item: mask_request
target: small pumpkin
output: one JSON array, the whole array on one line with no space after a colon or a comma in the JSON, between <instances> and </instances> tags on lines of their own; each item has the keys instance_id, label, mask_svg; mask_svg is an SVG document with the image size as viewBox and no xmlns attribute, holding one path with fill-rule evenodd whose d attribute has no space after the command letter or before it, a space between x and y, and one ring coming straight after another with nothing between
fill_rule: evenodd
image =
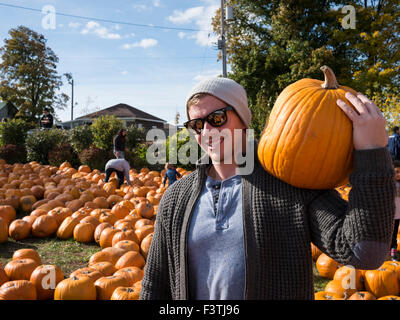
<instances>
[{"instance_id":1,"label":"small pumpkin","mask_svg":"<svg viewBox=\"0 0 400 320\"><path fill-rule=\"evenodd\" d=\"M135 230L135 234L136 234L139 240L139 243L141 243L144 238L148 235L152 233L154 233L154 226L152 225L146 225L140 228Z\"/></svg>"},{"instance_id":2,"label":"small pumpkin","mask_svg":"<svg viewBox=\"0 0 400 320\"><path fill-rule=\"evenodd\" d=\"M4 283L9 281L9 279L4 269L1 265L0 263L0 286L4 284Z\"/></svg>"},{"instance_id":3,"label":"small pumpkin","mask_svg":"<svg viewBox=\"0 0 400 320\"><path fill-rule=\"evenodd\" d=\"M107 247L102 250L102 252L106 252L110 254L111 259L110 263L111 262L114 266L116 263L119 259L122 256L128 251L122 248L111 247Z\"/></svg>"},{"instance_id":4,"label":"small pumpkin","mask_svg":"<svg viewBox=\"0 0 400 320\"><path fill-rule=\"evenodd\" d=\"M399 285L397 275L395 271L386 267L382 267L375 270L367 270L365 273L365 286L366 290L370 292L377 298L389 295L395 295L395 296L399 295Z\"/></svg>"},{"instance_id":5,"label":"small pumpkin","mask_svg":"<svg viewBox=\"0 0 400 320\"><path fill-rule=\"evenodd\" d=\"M89 266L101 262L109 262L113 264L115 264L111 262L113 261L111 254L108 252L100 251L95 253L90 257L89 262Z\"/></svg>"},{"instance_id":6,"label":"small pumpkin","mask_svg":"<svg viewBox=\"0 0 400 320\"><path fill-rule=\"evenodd\" d=\"M0 217L4 219L8 225L16 218L16 211L14 207L10 205L0 205Z\"/></svg>"},{"instance_id":7,"label":"small pumpkin","mask_svg":"<svg viewBox=\"0 0 400 320\"><path fill-rule=\"evenodd\" d=\"M144 218L151 219L149 218L153 217L154 211L154 209L150 202L144 201L145 202L141 202L137 207L139 215L143 217Z\"/></svg>"},{"instance_id":8,"label":"small pumpkin","mask_svg":"<svg viewBox=\"0 0 400 320\"><path fill-rule=\"evenodd\" d=\"M315 293L315 300L344 300L340 295L329 293L324 291L320 291Z\"/></svg>"},{"instance_id":9,"label":"small pumpkin","mask_svg":"<svg viewBox=\"0 0 400 320\"><path fill-rule=\"evenodd\" d=\"M73 237L74 228L79 224L79 220L75 218L71 217L67 217L61 224L57 231L57 237L64 240L68 239Z\"/></svg>"},{"instance_id":10,"label":"small pumpkin","mask_svg":"<svg viewBox=\"0 0 400 320\"><path fill-rule=\"evenodd\" d=\"M369 292L367 291L360 291L355 293L347 299L350 300L377 300L375 296Z\"/></svg>"},{"instance_id":11,"label":"small pumpkin","mask_svg":"<svg viewBox=\"0 0 400 320\"><path fill-rule=\"evenodd\" d=\"M94 283L92 279L86 276L74 276L69 278L65 279L58 284L55 290L54 295L54 300L96 300L96 289Z\"/></svg>"},{"instance_id":12,"label":"small pumpkin","mask_svg":"<svg viewBox=\"0 0 400 320\"><path fill-rule=\"evenodd\" d=\"M39 265L40 264L42 263L39 254L33 249L28 248L26 249L21 249L17 250L13 253L12 260L29 259L31 259L37 261Z\"/></svg>"},{"instance_id":13,"label":"small pumpkin","mask_svg":"<svg viewBox=\"0 0 400 320\"><path fill-rule=\"evenodd\" d=\"M38 262L32 259L19 259L17 260L12 260L5 265L4 271L6 272L7 276L10 280L30 280L31 275L34 270L39 266Z\"/></svg>"},{"instance_id":14,"label":"small pumpkin","mask_svg":"<svg viewBox=\"0 0 400 320\"><path fill-rule=\"evenodd\" d=\"M347 299L351 296L358 290L355 289L350 288L352 287L347 288L347 284L344 288L342 281L338 280L330 280L325 287L324 291L333 294L335 294L341 297L346 300Z\"/></svg>"},{"instance_id":15,"label":"small pumpkin","mask_svg":"<svg viewBox=\"0 0 400 320\"><path fill-rule=\"evenodd\" d=\"M363 278L361 271L351 267L345 266L341 266L343 267L338 268L335 273L333 279L342 282L342 285L349 288L354 289L357 291L361 291L364 289Z\"/></svg>"},{"instance_id":16,"label":"small pumpkin","mask_svg":"<svg viewBox=\"0 0 400 320\"><path fill-rule=\"evenodd\" d=\"M113 246L117 243L122 240L130 240L135 242L139 244L140 243L138 237L135 232L134 230L125 228L122 230L121 230L114 234L113 238L112 239L112 246Z\"/></svg>"},{"instance_id":17,"label":"small pumpkin","mask_svg":"<svg viewBox=\"0 0 400 320\"><path fill-rule=\"evenodd\" d=\"M150 233L141 241L140 246L140 252L147 261L147 257L150 247L153 237L153 233Z\"/></svg>"},{"instance_id":18,"label":"small pumpkin","mask_svg":"<svg viewBox=\"0 0 400 320\"><path fill-rule=\"evenodd\" d=\"M15 281L10 281L3 284L0 288L0 300L36 300L37 298L36 288L35 288L34 284L27 280L13 280Z\"/></svg>"},{"instance_id":19,"label":"small pumpkin","mask_svg":"<svg viewBox=\"0 0 400 320\"><path fill-rule=\"evenodd\" d=\"M132 287L119 287L115 289L112 295L110 300L139 300L140 296L140 291L136 290Z\"/></svg>"},{"instance_id":20,"label":"small pumpkin","mask_svg":"<svg viewBox=\"0 0 400 320\"><path fill-rule=\"evenodd\" d=\"M143 257L139 252L133 251L129 251L119 258L115 265L115 268L119 270L128 267L134 267L143 268L145 265L145 261Z\"/></svg>"},{"instance_id":21,"label":"small pumpkin","mask_svg":"<svg viewBox=\"0 0 400 320\"><path fill-rule=\"evenodd\" d=\"M104 223L101 223L96 227L94 235L94 238L97 243L99 243L100 239L101 232L105 229L110 227L112 226L111 224L107 222L102 222Z\"/></svg>"},{"instance_id":22,"label":"small pumpkin","mask_svg":"<svg viewBox=\"0 0 400 320\"><path fill-rule=\"evenodd\" d=\"M128 251L139 251L139 246L137 242L130 240L122 240L118 242L113 246L113 247L122 249Z\"/></svg>"},{"instance_id":23,"label":"small pumpkin","mask_svg":"<svg viewBox=\"0 0 400 320\"><path fill-rule=\"evenodd\" d=\"M22 240L26 238L30 235L31 231L31 226L27 221L20 219L16 219L10 224L9 229L9 236L14 239L17 240Z\"/></svg>"},{"instance_id":24,"label":"small pumpkin","mask_svg":"<svg viewBox=\"0 0 400 320\"><path fill-rule=\"evenodd\" d=\"M114 274L116 270L112 263L104 261L105 262L100 262L90 265L90 267L100 272L105 276L110 276Z\"/></svg>"},{"instance_id":25,"label":"small pumpkin","mask_svg":"<svg viewBox=\"0 0 400 320\"><path fill-rule=\"evenodd\" d=\"M101 232L100 239L99 243L101 248L111 247L112 245L113 236L118 232L119 232L119 230L113 227L108 227L110 228L106 228Z\"/></svg>"},{"instance_id":26,"label":"small pumpkin","mask_svg":"<svg viewBox=\"0 0 400 320\"><path fill-rule=\"evenodd\" d=\"M32 273L30 278L30 282L31 282L35 285L37 294L37 300L46 300L53 299L55 289L58 283L64 279L63 271L62 273L61 269L54 265L41 265L36 268Z\"/></svg>"},{"instance_id":27,"label":"small pumpkin","mask_svg":"<svg viewBox=\"0 0 400 320\"><path fill-rule=\"evenodd\" d=\"M323 253L318 257L318 258L316 262L316 267L320 276L324 278L330 279L332 280L336 271L340 266L338 262L331 258L327 255Z\"/></svg>"},{"instance_id":28,"label":"small pumpkin","mask_svg":"<svg viewBox=\"0 0 400 320\"><path fill-rule=\"evenodd\" d=\"M47 215L43 215L43 216L38 217L34 222L32 226L32 235L36 237L47 237L52 235L57 232L58 227L57 220L52 216Z\"/></svg>"},{"instance_id":29,"label":"small pumpkin","mask_svg":"<svg viewBox=\"0 0 400 320\"><path fill-rule=\"evenodd\" d=\"M70 277L74 277L75 276L79 277L82 276L86 276L90 278L94 281L95 281L100 278L105 276L104 274L99 271L95 269L90 267L85 267L87 268L81 268L76 270L70 274Z\"/></svg>"},{"instance_id":30,"label":"small pumpkin","mask_svg":"<svg viewBox=\"0 0 400 320\"><path fill-rule=\"evenodd\" d=\"M107 277L103 277L96 280L95 285L97 293L97 296L98 300L110 300L111 297L115 289L119 287L126 287L128 286L128 282L125 278L118 276L109 276Z\"/></svg>"},{"instance_id":31,"label":"small pumpkin","mask_svg":"<svg viewBox=\"0 0 400 320\"><path fill-rule=\"evenodd\" d=\"M6 220L4 218L0 217L0 243L3 243L7 241L8 239L8 224Z\"/></svg>"},{"instance_id":32,"label":"small pumpkin","mask_svg":"<svg viewBox=\"0 0 400 320\"><path fill-rule=\"evenodd\" d=\"M312 260L315 261L318 259L319 255L323 254L322 253L322 251L312 243L311 244L311 250L312 256Z\"/></svg>"},{"instance_id":33,"label":"small pumpkin","mask_svg":"<svg viewBox=\"0 0 400 320\"><path fill-rule=\"evenodd\" d=\"M128 280L128 286L133 286L134 284L135 283L142 280L144 275L144 271L141 269L137 267L127 267L119 270L114 273L115 276L119 276L124 277Z\"/></svg>"},{"instance_id":34,"label":"small pumpkin","mask_svg":"<svg viewBox=\"0 0 400 320\"><path fill-rule=\"evenodd\" d=\"M79 242L86 243L92 242L94 239L94 234L95 228L93 224L91 223L84 223L80 222L74 229L74 239Z\"/></svg>"}]
</instances>

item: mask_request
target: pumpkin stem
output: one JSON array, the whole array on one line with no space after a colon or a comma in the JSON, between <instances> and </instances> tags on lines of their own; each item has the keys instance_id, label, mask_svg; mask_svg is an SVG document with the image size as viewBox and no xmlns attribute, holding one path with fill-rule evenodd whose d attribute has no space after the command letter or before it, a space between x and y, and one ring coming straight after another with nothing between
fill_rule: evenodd
<instances>
[{"instance_id":1,"label":"pumpkin stem","mask_svg":"<svg viewBox=\"0 0 400 320\"><path fill-rule=\"evenodd\" d=\"M338 81L337 83L336 77L332 69L325 65L320 68L320 69L324 74L325 80L323 84L321 86L325 89L337 89L339 86Z\"/></svg>"}]
</instances>

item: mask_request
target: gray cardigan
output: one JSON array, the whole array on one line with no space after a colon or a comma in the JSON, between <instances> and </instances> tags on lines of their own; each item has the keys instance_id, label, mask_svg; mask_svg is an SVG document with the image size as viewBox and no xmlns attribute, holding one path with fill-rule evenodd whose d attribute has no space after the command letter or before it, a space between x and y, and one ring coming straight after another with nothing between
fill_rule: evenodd
<instances>
[{"instance_id":1,"label":"gray cardigan","mask_svg":"<svg viewBox=\"0 0 400 320\"><path fill-rule=\"evenodd\" d=\"M394 203L395 189L393 168L387 147L378 149L353 151L354 169L349 178L352 185L348 203L342 199L336 190L313 190L296 188L272 176L263 169L256 155L254 170L251 174L242 176L243 218L246 262L245 299L282 299L314 299L313 272L310 244L312 242L325 253L342 264L361 269L375 269L381 265L388 253L390 246L395 208ZM187 266L187 231L193 207L203 188L206 178L206 164L199 164L194 172L173 184L165 193L160 203L156 221L155 231L147 260L140 299L190 299Z\"/></svg>"}]
</instances>

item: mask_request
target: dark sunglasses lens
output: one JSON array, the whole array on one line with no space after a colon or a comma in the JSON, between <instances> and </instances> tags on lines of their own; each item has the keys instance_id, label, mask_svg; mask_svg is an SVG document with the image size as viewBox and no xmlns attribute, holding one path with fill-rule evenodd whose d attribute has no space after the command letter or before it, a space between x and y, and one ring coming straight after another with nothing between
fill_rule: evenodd
<instances>
[{"instance_id":1,"label":"dark sunglasses lens","mask_svg":"<svg viewBox=\"0 0 400 320\"><path fill-rule=\"evenodd\" d=\"M197 133L201 132L201 131L203 128L203 121L199 119L195 119L197 120L192 120L187 123L187 128L193 130Z\"/></svg>"},{"instance_id":2,"label":"dark sunglasses lens","mask_svg":"<svg viewBox=\"0 0 400 320\"><path fill-rule=\"evenodd\" d=\"M213 126L218 127L223 125L227 121L227 117L225 112L219 110L214 112L207 117L208 122Z\"/></svg>"}]
</instances>

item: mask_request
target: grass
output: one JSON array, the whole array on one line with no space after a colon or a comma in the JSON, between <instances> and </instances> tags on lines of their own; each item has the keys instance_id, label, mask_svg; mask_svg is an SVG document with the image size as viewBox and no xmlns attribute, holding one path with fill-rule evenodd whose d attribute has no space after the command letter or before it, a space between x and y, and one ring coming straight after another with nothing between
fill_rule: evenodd
<instances>
[{"instance_id":1,"label":"grass","mask_svg":"<svg viewBox=\"0 0 400 320\"><path fill-rule=\"evenodd\" d=\"M63 272L66 277L75 270L80 268L87 267L90 256L101 249L97 243L92 243L86 244L77 242L73 239L65 240L61 240L57 238L29 238L19 241L9 238L8 242L0 244L0 262L3 266L12 259L14 251L25 248L32 248L38 252L42 260L42 264L53 264L59 267Z\"/></svg>"},{"instance_id":2,"label":"grass","mask_svg":"<svg viewBox=\"0 0 400 320\"><path fill-rule=\"evenodd\" d=\"M315 266L315 262L313 262L313 266L314 282L314 290L315 292L320 291L324 291L324 289L326 285L330 280L322 277L318 275L318 272Z\"/></svg>"}]
</instances>

